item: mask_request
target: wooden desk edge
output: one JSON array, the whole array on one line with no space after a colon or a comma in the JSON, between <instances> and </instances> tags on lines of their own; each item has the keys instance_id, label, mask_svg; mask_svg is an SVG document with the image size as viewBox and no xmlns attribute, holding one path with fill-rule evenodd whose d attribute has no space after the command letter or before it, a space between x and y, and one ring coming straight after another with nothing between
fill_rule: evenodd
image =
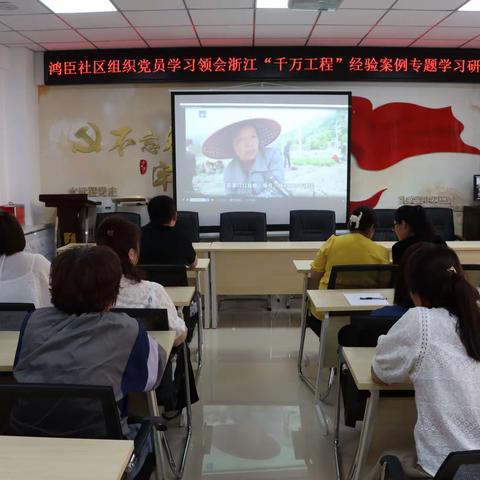
<instances>
[{"instance_id":1,"label":"wooden desk edge","mask_svg":"<svg viewBox=\"0 0 480 480\"><path fill-rule=\"evenodd\" d=\"M371 367L375 353L375 347L343 347L342 350L344 359L354 379L356 385L359 390L378 391L390 391L394 390L411 391L415 387L410 383L406 383L386 385L377 384L373 380L371 374ZM367 368L362 361L361 365L355 363L355 356L360 353L370 357L370 362L368 362L368 372L363 369ZM368 377L368 381L363 380Z\"/></svg>"}]
</instances>

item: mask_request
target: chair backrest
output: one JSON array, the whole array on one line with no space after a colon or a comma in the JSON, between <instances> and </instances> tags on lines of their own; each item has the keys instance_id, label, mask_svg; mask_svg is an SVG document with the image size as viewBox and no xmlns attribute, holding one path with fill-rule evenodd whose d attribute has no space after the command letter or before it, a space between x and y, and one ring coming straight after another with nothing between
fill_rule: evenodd
<instances>
[{"instance_id":1,"label":"chair backrest","mask_svg":"<svg viewBox=\"0 0 480 480\"><path fill-rule=\"evenodd\" d=\"M431 221L434 227L437 234L441 236L443 240L448 241L455 240L454 225L453 214L453 210L449 208L425 208L426 215Z\"/></svg>"},{"instance_id":2,"label":"chair backrest","mask_svg":"<svg viewBox=\"0 0 480 480\"><path fill-rule=\"evenodd\" d=\"M475 450L473 451L453 452L449 454L440 467L433 480L474 480L480 478L480 450Z\"/></svg>"},{"instance_id":3,"label":"chair backrest","mask_svg":"<svg viewBox=\"0 0 480 480\"><path fill-rule=\"evenodd\" d=\"M35 310L35 305L30 303L0 303L0 331L19 331L23 321L29 314Z\"/></svg>"},{"instance_id":4,"label":"chair backrest","mask_svg":"<svg viewBox=\"0 0 480 480\"><path fill-rule=\"evenodd\" d=\"M462 264L462 268L471 284L476 287L480 287L480 264Z\"/></svg>"},{"instance_id":5,"label":"chair backrest","mask_svg":"<svg viewBox=\"0 0 480 480\"><path fill-rule=\"evenodd\" d=\"M119 414L112 387L108 386L4 383L0 385L0 435L9 435L78 438L119 439L123 438Z\"/></svg>"},{"instance_id":6,"label":"chair backrest","mask_svg":"<svg viewBox=\"0 0 480 480\"><path fill-rule=\"evenodd\" d=\"M113 216L118 216L124 218L124 219L133 223L141 227L141 218L140 214L132 212L101 212L97 213L95 223L95 232L96 232L101 223L107 218Z\"/></svg>"},{"instance_id":7,"label":"chair backrest","mask_svg":"<svg viewBox=\"0 0 480 480\"><path fill-rule=\"evenodd\" d=\"M200 241L199 228L199 217L198 212L188 211L177 211L177 215L176 228L182 231L192 243Z\"/></svg>"},{"instance_id":8,"label":"chair backrest","mask_svg":"<svg viewBox=\"0 0 480 480\"><path fill-rule=\"evenodd\" d=\"M335 212L328 210L291 210L290 215L289 240L292 241L322 241L326 240L335 233Z\"/></svg>"},{"instance_id":9,"label":"chair backrest","mask_svg":"<svg viewBox=\"0 0 480 480\"><path fill-rule=\"evenodd\" d=\"M397 322L400 317L396 316L381 316L359 315L351 316L351 321L347 328L342 328L339 332L338 341L339 339L339 345L350 347L376 347L379 336L386 334L393 325Z\"/></svg>"},{"instance_id":10,"label":"chair backrest","mask_svg":"<svg viewBox=\"0 0 480 480\"><path fill-rule=\"evenodd\" d=\"M395 213L395 209L374 209L377 220L375 228L375 232L373 238L374 241L397 241L397 237L393 231L394 217Z\"/></svg>"},{"instance_id":11,"label":"chair backrest","mask_svg":"<svg viewBox=\"0 0 480 480\"><path fill-rule=\"evenodd\" d=\"M145 272L148 280L155 282L167 287L170 286L188 286L187 269L185 265L167 265L147 264L138 265L138 267Z\"/></svg>"},{"instance_id":12,"label":"chair backrest","mask_svg":"<svg viewBox=\"0 0 480 480\"><path fill-rule=\"evenodd\" d=\"M333 265L331 271L329 279L328 289L343 289L366 288L393 288L395 284L398 265L386 264L360 264L358 265Z\"/></svg>"},{"instance_id":13,"label":"chair backrest","mask_svg":"<svg viewBox=\"0 0 480 480\"><path fill-rule=\"evenodd\" d=\"M227 212L220 214L220 241L224 242L245 241L266 241L266 214L263 212Z\"/></svg>"},{"instance_id":14,"label":"chair backrest","mask_svg":"<svg viewBox=\"0 0 480 480\"><path fill-rule=\"evenodd\" d=\"M147 308L114 308L109 311L120 313L124 313L137 320L146 330L155 331L169 331L168 316L167 309Z\"/></svg>"}]
</instances>

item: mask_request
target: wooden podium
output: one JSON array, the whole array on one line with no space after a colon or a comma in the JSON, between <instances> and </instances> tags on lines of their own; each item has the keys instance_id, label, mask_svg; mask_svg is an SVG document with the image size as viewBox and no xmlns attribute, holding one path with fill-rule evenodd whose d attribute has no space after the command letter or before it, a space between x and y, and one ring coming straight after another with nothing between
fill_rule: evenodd
<instances>
[{"instance_id":1,"label":"wooden podium","mask_svg":"<svg viewBox=\"0 0 480 480\"><path fill-rule=\"evenodd\" d=\"M82 243L86 241L85 236L88 207L95 207L97 203L88 199L87 194L40 194L39 201L44 202L46 207L53 207L57 208L57 231L56 242L60 241L58 246L63 246L70 243Z\"/></svg>"}]
</instances>

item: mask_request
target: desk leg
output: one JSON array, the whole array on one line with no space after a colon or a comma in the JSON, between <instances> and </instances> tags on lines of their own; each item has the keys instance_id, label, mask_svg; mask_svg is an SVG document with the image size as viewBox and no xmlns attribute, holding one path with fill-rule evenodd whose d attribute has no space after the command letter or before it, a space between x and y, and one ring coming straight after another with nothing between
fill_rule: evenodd
<instances>
[{"instance_id":1,"label":"desk leg","mask_svg":"<svg viewBox=\"0 0 480 480\"><path fill-rule=\"evenodd\" d=\"M373 430L373 425L379 400L379 390L370 391L370 396L367 401L364 419L355 458L350 469L348 477L349 480L361 480L362 469L363 469L368 451L370 446Z\"/></svg>"},{"instance_id":2,"label":"desk leg","mask_svg":"<svg viewBox=\"0 0 480 480\"><path fill-rule=\"evenodd\" d=\"M197 364L197 374L199 373L202 366L203 340L203 332L204 320L203 307L202 296L200 292L200 283L199 278L200 272L196 270L195 275L195 286L198 297L198 341Z\"/></svg>"},{"instance_id":3,"label":"desk leg","mask_svg":"<svg viewBox=\"0 0 480 480\"><path fill-rule=\"evenodd\" d=\"M313 384L304 374L302 369L302 365L304 349L307 326L308 302L308 297L306 293L307 289L308 281L308 273L305 273L303 280L302 306L301 311L301 336L299 350L298 354L297 371L302 381L304 381L308 388L310 388L313 392L315 388Z\"/></svg>"},{"instance_id":4,"label":"desk leg","mask_svg":"<svg viewBox=\"0 0 480 480\"><path fill-rule=\"evenodd\" d=\"M204 319L204 328L212 328L211 321L211 305L210 286L211 278L210 263L207 269L204 274L204 310L205 314Z\"/></svg>"},{"instance_id":5,"label":"desk leg","mask_svg":"<svg viewBox=\"0 0 480 480\"><path fill-rule=\"evenodd\" d=\"M210 291L211 297L211 327L216 329L218 325L218 304L217 299L216 276L216 259L215 252L210 252L210 264L211 270L210 268L211 273L210 280L211 287Z\"/></svg>"},{"instance_id":6,"label":"desk leg","mask_svg":"<svg viewBox=\"0 0 480 480\"><path fill-rule=\"evenodd\" d=\"M162 448L162 435L165 435L155 429L153 431L153 439L154 451L156 463L156 476L157 480L162 480L166 478L164 462ZM150 415L156 417L160 416L159 410L157 402L155 390L151 390L146 393L147 397L148 410Z\"/></svg>"},{"instance_id":7,"label":"desk leg","mask_svg":"<svg viewBox=\"0 0 480 480\"><path fill-rule=\"evenodd\" d=\"M340 444L339 433L340 426L341 406L341 384L340 386L341 369L343 361L342 349L340 349L339 356L339 360L338 367L339 377L336 404L335 419L334 442L334 452L336 472L336 480L342 480L343 476L341 460Z\"/></svg>"},{"instance_id":8,"label":"desk leg","mask_svg":"<svg viewBox=\"0 0 480 480\"><path fill-rule=\"evenodd\" d=\"M322 324L319 342L318 361L318 367L315 385L315 395L314 393L315 407L320 421L324 426L324 435L328 435L328 425L322 408L321 401L325 399L333 385L334 377L331 370L329 377L328 385L326 393L321 393L320 390L321 373L323 369L327 337L327 333L330 321L328 312L326 312Z\"/></svg>"},{"instance_id":9,"label":"desk leg","mask_svg":"<svg viewBox=\"0 0 480 480\"><path fill-rule=\"evenodd\" d=\"M183 342L182 352L185 367L185 388L186 410L187 421L186 430L186 436L183 450L182 452L180 465L177 469L177 467L172 451L166 436L163 437L165 449L167 454L168 461L175 478L182 479L185 467L189 449L192 433L192 413L191 406L190 383L188 368L188 356L186 344Z\"/></svg>"}]
</instances>

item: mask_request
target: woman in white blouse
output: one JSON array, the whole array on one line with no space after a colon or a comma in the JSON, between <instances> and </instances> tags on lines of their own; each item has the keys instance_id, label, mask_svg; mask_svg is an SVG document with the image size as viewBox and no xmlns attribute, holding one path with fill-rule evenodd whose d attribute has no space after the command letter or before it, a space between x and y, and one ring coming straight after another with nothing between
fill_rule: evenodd
<instances>
[{"instance_id":1,"label":"woman in white blouse","mask_svg":"<svg viewBox=\"0 0 480 480\"><path fill-rule=\"evenodd\" d=\"M26 244L25 237L21 226L15 217L9 213L0 211L0 302L17 303L33 303L37 309L51 305L51 297L49 287L50 263L46 258L39 254L30 253L24 251Z\"/></svg>"},{"instance_id":2,"label":"woman in white blouse","mask_svg":"<svg viewBox=\"0 0 480 480\"><path fill-rule=\"evenodd\" d=\"M114 250L120 258L123 274L120 285L120 289L115 306L121 308L167 308L169 327L176 332L175 346L182 344L187 339L187 330L184 320L178 316L176 308L162 285L157 283L143 280L141 274L136 267L139 257L139 250L141 231L138 226L118 216L111 216L103 221L98 228L96 236L97 244L108 246ZM165 410L162 415L168 420L178 417L186 405L185 396L185 367L182 355L176 355L176 365L169 359L161 384L156 391L158 403L163 405ZM189 378L191 404L198 402L198 397L187 344L188 380Z\"/></svg>"},{"instance_id":3,"label":"woman in white blouse","mask_svg":"<svg viewBox=\"0 0 480 480\"><path fill-rule=\"evenodd\" d=\"M136 267L139 257L139 249L141 232L138 226L118 216L112 216L104 220L100 225L96 234L97 245L105 245L113 249L121 260L123 273L120 285L120 289L115 306L119 308L158 308L167 309L169 328L176 332L175 346L180 345L186 339L187 331L184 320L178 316L175 305L161 284L142 279L142 274Z\"/></svg>"},{"instance_id":4,"label":"woman in white blouse","mask_svg":"<svg viewBox=\"0 0 480 480\"><path fill-rule=\"evenodd\" d=\"M455 252L445 246L425 244L411 255L406 272L407 283L415 308L410 309L391 329L388 334L379 338L372 370L374 382L389 384L411 380L415 389L415 399L418 415L414 433L416 455L400 454L400 460L413 459L410 465L403 463L409 478L432 478L450 452L480 449L480 330L479 293L466 279ZM368 478L381 478L378 474Z\"/></svg>"}]
</instances>

